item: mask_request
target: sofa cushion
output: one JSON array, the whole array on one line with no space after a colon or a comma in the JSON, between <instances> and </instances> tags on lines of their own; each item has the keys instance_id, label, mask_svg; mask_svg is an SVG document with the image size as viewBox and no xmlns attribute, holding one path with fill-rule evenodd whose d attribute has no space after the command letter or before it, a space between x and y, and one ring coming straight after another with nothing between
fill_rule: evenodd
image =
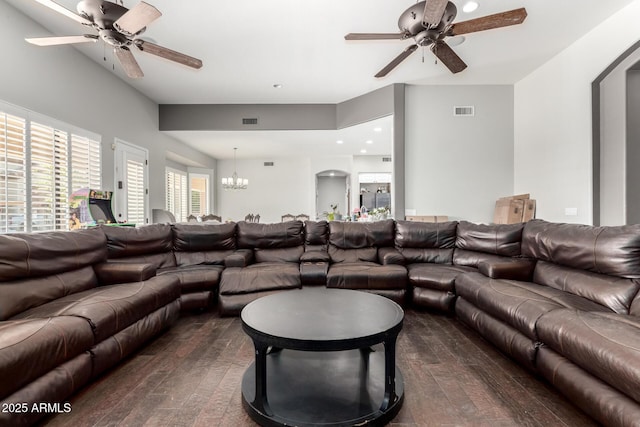
<instances>
[{"instance_id":1,"label":"sofa cushion","mask_svg":"<svg viewBox=\"0 0 640 427\"><path fill-rule=\"evenodd\" d=\"M407 279L407 271L404 266L396 265L381 265L369 262L360 262L356 263L343 263L331 265L327 274L327 288L334 288L359 289L372 290L401 289L406 289Z\"/></svg>"},{"instance_id":2,"label":"sofa cushion","mask_svg":"<svg viewBox=\"0 0 640 427\"><path fill-rule=\"evenodd\" d=\"M341 222L333 221L329 223L330 232L329 237L330 244L335 247L342 249L361 249L371 247L376 247L393 246L395 237L393 220L383 220L385 221L367 222Z\"/></svg>"},{"instance_id":3,"label":"sofa cushion","mask_svg":"<svg viewBox=\"0 0 640 427\"><path fill-rule=\"evenodd\" d=\"M543 261L538 261L534 270L533 281L537 283L590 299L618 313L628 314L633 299L640 287L636 280L604 275L562 266Z\"/></svg>"},{"instance_id":4,"label":"sofa cushion","mask_svg":"<svg viewBox=\"0 0 640 427\"><path fill-rule=\"evenodd\" d=\"M409 283L415 287L432 289L444 291L455 291L454 285L456 277L465 272L475 271L474 268L461 266L434 264L412 264L407 266Z\"/></svg>"},{"instance_id":5,"label":"sofa cushion","mask_svg":"<svg viewBox=\"0 0 640 427\"><path fill-rule=\"evenodd\" d=\"M214 250L212 251L204 251L184 252L178 251L174 252L176 266L181 267L185 267L199 265L224 265L227 257L235 253L233 250Z\"/></svg>"},{"instance_id":6,"label":"sofa cushion","mask_svg":"<svg viewBox=\"0 0 640 427\"><path fill-rule=\"evenodd\" d=\"M153 254L171 252L173 245L173 238L170 224L153 224L140 227L129 227L103 226L101 227L107 238L107 246L110 259L127 257L146 256Z\"/></svg>"},{"instance_id":7,"label":"sofa cushion","mask_svg":"<svg viewBox=\"0 0 640 427\"><path fill-rule=\"evenodd\" d=\"M463 266L478 268L479 264L483 262L488 263L498 263L507 261L513 258L510 257L492 254L484 252L474 251L456 248L453 254L453 264Z\"/></svg>"},{"instance_id":8,"label":"sofa cushion","mask_svg":"<svg viewBox=\"0 0 640 427\"><path fill-rule=\"evenodd\" d=\"M104 233L98 228L68 232L26 233L0 235L0 282L52 275L80 269L87 266L106 260L106 241Z\"/></svg>"},{"instance_id":9,"label":"sofa cushion","mask_svg":"<svg viewBox=\"0 0 640 427\"><path fill-rule=\"evenodd\" d=\"M330 245L328 251L332 263L341 263L346 262L350 263L363 262L373 262L377 263L378 259L378 252L376 247L367 247L359 249L343 249Z\"/></svg>"},{"instance_id":10,"label":"sofa cushion","mask_svg":"<svg viewBox=\"0 0 640 427\"><path fill-rule=\"evenodd\" d=\"M178 279L169 275L154 277L146 281L100 287L61 298L19 314L11 319L30 319L48 317L73 316L85 319L91 325L95 339L95 344L115 334L159 308L179 298L180 294Z\"/></svg>"},{"instance_id":11,"label":"sofa cushion","mask_svg":"<svg viewBox=\"0 0 640 427\"><path fill-rule=\"evenodd\" d=\"M176 252L201 252L224 251L232 251L236 249L236 223L222 224L217 224L198 223L194 224L172 224L173 242L173 247ZM181 265L179 260L177 265Z\"/></svg>"},{"instance_id":12,"label":"sofa cushion","mask_svg":"<svg viewBox=\"0 0 640 427\"><path fill-rule=\"evenodd\" d=\"M94 339L90 324L83 319L69 316L23 320L15 320L0 322L0 382L0 400L67 361L88 350L92 347Z\"/></svg>"},{"instance_id":13,"label":"sofa cushion","mask_svg":"<svg viewBox=\"0 0 640 427\"><path fill-rule=\"evenodd\" d=\"M608 313L596 313L573 310L558 310L546 314L539 319L537 327L539 337L545 344L583 369L640 403L640 319L631 316Z\"/></svg>"},{"instance_id":14,"label":"sofa cushion","mask_svg":"<svg viewBox=\"0 0 640 427\"><path fill-rule=\"evenodd\" d=\"M536 329L536 323L541 316L551 311L566 308L573 308L588 311L611 313L611 310L588 299L546 286L521 281L491 279L478 272L464 273L457 277L455 283L456 293L467 301L485 312L489 315L504 322L519 331L533 340L538 340Z\"/></svg>"},{"instance_id":15,"label":"sofa cushion","mask_svg":"<svg viewBox=\"0 0 640 427\"><path fill-rule=\"evenodd\" d=\"M0 320L6 320L22 312L65 296L95 288L98 284L94 269L90 265L77 270L61 273L52 276L32 278L7 282L0 282Z\"/></svg>"},{"instance_id":16,"label":"sofa cushion","mask_svg":"<svg viewBox=\"0 0 640 427\"><path fill-rule=\"evenodd\" d=\"M465 221L459 221L457 229L456 247L464 250L481 252L504 256L518 256L521 252L521 241L524 224L520 223L516 224L476 224Z\"/></svg>"},{"instance_id":17,"label":"sofa cushion","mask_svg":"<svg viewBox=\"0 0 640 427\"><path fill-rule=\"evenodd\" d=\"M292 221L281 223L266 224L256 223L251 223L242 221L237 224L238 248L253 249L259 248L264 249L283 248L297 246L301 246L304 244L303 221Z\"/></svg>"},{"instance_id":18,"label":"sofa cushion","mask_svg":"<svg viewBox=\"0 0 640 427\"><path fill-rule=\"evenodd\" d=\"M262 249L258 248L254 250L255 262L259 263L266 262L291 262L298 263L300 262L300 258L304 252L304 246L294 246L294 247L271 249Z\"/></svg>"},{"instance_id":19,"label":"sofa cushion","mask_svg":"<svg viewBox=\"0 0 640 427\"><path fill-rule=\"evenodd\" d=\"M452 264L453 262L454 249L423 248L398 248L398 251L402 254L405 264L420 263L448 264Z\"/></svg>"},{"instance_id":20,"label":"sofa cushion","mask_svg":"<svg viewBox=\"0 0 640 427\"><path fill-rule=\"evenodd\" d=\"M183 294L197 291L217 289L224 266L214 265L191 265L193 266L172 267L160 270L157 275L170 275L178 278L181 292Z\"/></svg>"},{"instance_id":21,"label":"sofa cushion","mask_svg":"<svg viewBox=\"0 0 640 427\"><path fill-rule=\"evenodd\" d=\"M532 220L526 224L523 234L522 245L523 255L581 270L627 278L640 278L640 224L621 226L615 226L597 227L585 225L574 224L552 223L541 220Z\"/></svg>"},{"instance_id":22,"label":"sofa cushion","mask_svg":"<svg viewBox=\"0 0 640 427\"><path fill-rule=\"evenodd\" d=\"M304 226L305 238L305 246L325 246L328 244L329 232L329 226L328 222L323 220L324 221L306 221Z\"/></svg>"},{"instance_id":23,"label":"sofa cushion","mask_svg":"<svg viewBox=\"0 0 640 427\"><path fill-rule=\"evenodd\" d=\"M396 220L395 246L399 248L425 248L454 249L456 241L456 232L458 223L454 221L437 223L428 223Z\"/></svg>"},{"instance_id":24,"label":"sofa cushion","mask_svg":"<svg viewBox=\"0 0 640 427\"><path fill-rule=\"evenodd\" d=\"M220 295L228 295L241 294L281 289L279 290L301 288L301 281L299 263L267 262L263 263L253 264L243 268L233 267L227 268L223 271L220 283Z\"/></svg>"}]
</instances>

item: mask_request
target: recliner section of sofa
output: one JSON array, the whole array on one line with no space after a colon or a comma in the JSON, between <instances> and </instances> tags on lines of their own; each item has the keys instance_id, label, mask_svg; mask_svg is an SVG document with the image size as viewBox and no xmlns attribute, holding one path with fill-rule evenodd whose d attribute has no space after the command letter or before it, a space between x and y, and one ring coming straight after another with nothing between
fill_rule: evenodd
<instances>
[{"instance_id":1,"label":"recliner section of sofa","mask_svg":"<svg viewBox=\"0 0 640 427\"><path fill-rule=\"evenodd\" d=\"M105 235L101 229L79 231L4 235L0 237L0 375L0 402L5 403L26 403L29 407L38 402L62 403L77 390L118 362L177 319L179 311L179 291L177 279L156 277L140 280L141 269L131 268L131 276L135 281L104 286L96 272L107 259L107 243ZM0 425L30 425L42 414L30 411L22 414L0 413ZM127 266L120 266L117 277L127 279Z\"/></svg>"},{"instance_id":2,"label":"recliner section of sofa","mask_svg":"<svg viewBox=\"0 0 640 427\"><path fill-rule=\"evenodd\" d=\"M456 281L457 301L455 307L458 318L531 371L539 373L584 411L603 424L621 426L640 425L640 329L640 300L638 294L640 287L640 225L613 227L597 227L532 220L524 226L522 237L522 256L536 263L530 280L497 279L478 272L461 275Z\"/></svg>"}]
</instances>

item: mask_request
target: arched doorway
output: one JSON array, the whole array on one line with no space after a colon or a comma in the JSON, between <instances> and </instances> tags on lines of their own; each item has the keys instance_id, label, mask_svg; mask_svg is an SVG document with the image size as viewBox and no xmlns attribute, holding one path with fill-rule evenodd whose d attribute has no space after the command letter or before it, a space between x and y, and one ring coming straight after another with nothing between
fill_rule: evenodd
<instances>
[{"instance_id":1,"label":"arched doorway","mask_svg":"<svg viewBox=\"0 0 640 427\"><path fill-rule=\"evenodd\" d=\"M343 215L348 215L351 210L350 201L350 173L339 170L326 170L316 173L316 216L320 219L336 220L341 219Z\"/></svg>"}]
</instances>

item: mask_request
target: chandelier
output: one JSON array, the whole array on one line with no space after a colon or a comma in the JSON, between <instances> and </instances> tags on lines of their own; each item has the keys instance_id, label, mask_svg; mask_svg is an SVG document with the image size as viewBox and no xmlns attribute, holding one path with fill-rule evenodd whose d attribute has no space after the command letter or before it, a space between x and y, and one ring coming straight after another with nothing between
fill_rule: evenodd
<instances>
[{"instance_id":1,"label":"chandelier","mask_svg":"<svg viewBox=\"0 0 640 427\"><path fill-rule=\"evenodd\" d=\"M234 171L231 177L226 177L222 178L222 185L225 190L229 190L246 189L248 186L248 179L239 178L236 171L236 154L237 148L234 148Z\"/></svg>"}]
</instances>

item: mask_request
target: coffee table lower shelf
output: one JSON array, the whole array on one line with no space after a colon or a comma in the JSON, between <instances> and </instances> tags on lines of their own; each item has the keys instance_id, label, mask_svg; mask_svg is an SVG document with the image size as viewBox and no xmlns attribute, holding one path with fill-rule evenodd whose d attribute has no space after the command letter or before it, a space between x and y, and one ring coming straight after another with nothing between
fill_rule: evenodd
<instances>
[{"instance_id":1,"label":"coffee table lower shelf","mask_svg":"<svg viewBox=\"0 0 640 427\"><path fill-rule=\"evenodd\" d=\"M258 410L253 404L256 386L255 375L255 364L251 364L245 372L242 383L242 395L243 405L253 420L264 426L344 426L365 425L372 426L385 425L396 416L402 405L404 394L404 382L400 371L396 366L395 383L395 401L390 403L385 411L380 410L384 396L385 362L383 346L375 346L373 352L369 349L328 352L310 352L290 350L286 349L270 353L267 357L267 394L269 408L266 412Z\"/></svg>"}]
</instances>

